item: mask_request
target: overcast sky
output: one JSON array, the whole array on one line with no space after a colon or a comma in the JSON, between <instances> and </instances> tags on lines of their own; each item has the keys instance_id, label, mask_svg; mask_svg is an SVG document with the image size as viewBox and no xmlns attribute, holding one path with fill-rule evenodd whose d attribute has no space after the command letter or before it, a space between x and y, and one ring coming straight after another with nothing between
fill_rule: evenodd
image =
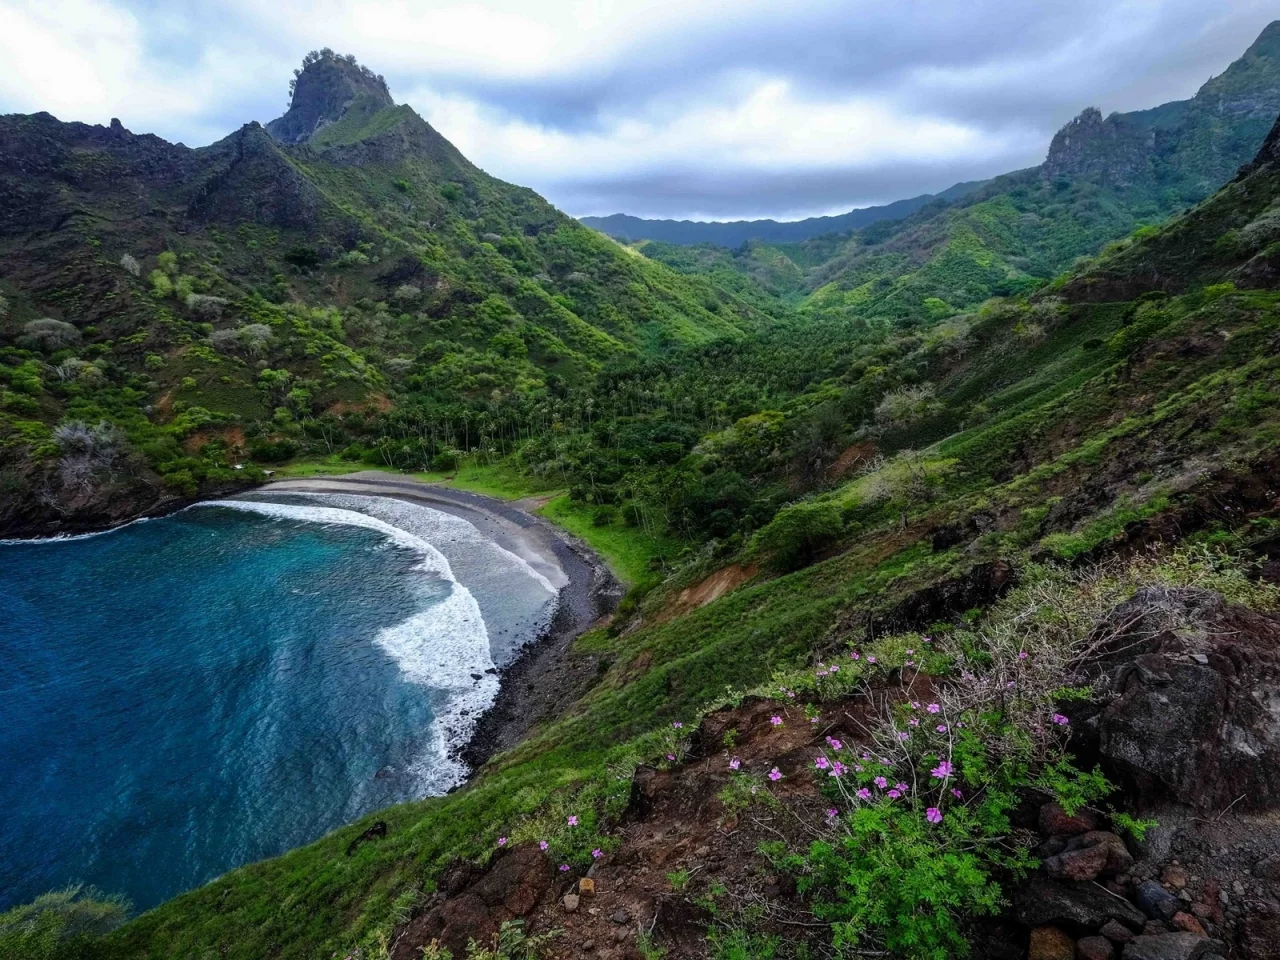
<instances>
[{"instance_id":1,"label":"overcast sky","mask_svg":"<svg viewBox=\"0 0 1280 960\"><path fill-rule=\"evenodd\" d=\"M101 123L118 116L128 128L197 146L218 140L247 120L267 121L285 111L290 73L309 49L328 45L384 74L397 101L409 103L476 163L503 179L533 187L573 215L614 213L699 219L798 218L898 199L1039 163L1056 128L1090 104L1110 113L1186 97L1239 56L1280 8L1262 0L732 0L486 0L476 3L405 0L183 0L0 0L0 113L47 110L62 119Z\"/></svg>"}]
</instances>

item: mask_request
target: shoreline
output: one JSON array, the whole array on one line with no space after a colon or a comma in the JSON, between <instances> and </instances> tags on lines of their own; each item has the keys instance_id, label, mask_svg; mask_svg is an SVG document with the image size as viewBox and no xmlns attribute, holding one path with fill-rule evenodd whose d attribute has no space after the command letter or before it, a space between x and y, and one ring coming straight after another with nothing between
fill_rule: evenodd
<instances>
[{"instance_id":1,"label":"shoreline","mask_svg":"<svg viewBox=\"0 0 1280 960\"><path fill-rule=\"evenodd\" d=\"M551 559L566 578L555 599L556 608L546 629L528 640L512 660L498 669L499 691L494 701L477 720L471 736L451 753L468 767L467 777L455 789L469 784L488 759L519 744L537 723L555 716L566 700L584 692L598 676L593 657L574 663L569 654L576 638L616 608L625 590L601 558L583 542L521 506L528 501L507 502L477 494L375 471L365 471L329 477L283 478L253 489L252 493L277 489L284 492L342 493L400 499L436 508L471 522L501 546L521 556L537 568Z\"/></svg>"},{"instance_id":2,"label":"shoreline","mask_svg":"<svg viewBox=\"0 0 1280 960\"><path fill-rule=\"evenodd\" d=\"M571 658L572 641L616 608L626 590L601 557L583 541L529 510L533 500L507 501L371 469L346 474L280 479L197 497L173 497L155 503L129 516L102 523L72 523L55 530L37 532L28 527L6 533L3 538L15 542L55 541L111 532L140 521L166 517L196 504L278 489L282 492L342 493L399 499L435 508L467 520L495 542L526 560L536 569L554 565L564 576L548 626L527 641L513 659L498 669L499 691L494 701L477 720L469 740L452 749L450 754L468 767L466 778L453 789L468 785L491 756L516 746L540 722L558 716L562 704L581 695L599 678L594 657Z\"/></svg>"}]
</instances>

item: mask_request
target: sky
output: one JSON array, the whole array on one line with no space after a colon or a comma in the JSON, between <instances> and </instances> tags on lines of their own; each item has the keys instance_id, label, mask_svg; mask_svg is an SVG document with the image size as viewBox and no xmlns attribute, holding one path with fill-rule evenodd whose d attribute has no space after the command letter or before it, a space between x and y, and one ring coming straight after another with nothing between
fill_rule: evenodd
<instances>
[{"instance_id":1,"label":"sky","mask_svg":"<svg viewBox=\"0 0 1280 960\"><path fill-rule=\"evenodd\" d=\"M1263 0L744 0L441 0L203 0L0 0L0 113L48 111L61 119L103 124L116 116L130 129L197 146L215 142L249 120L267 121L285 112L291 73L309 49L330 46L385 75L396 102L409 103L474 162L495 176L531 187L574 216L621 213L682 219L801 218L891 201L1037 164L1056 129L1091 104L1109 113L1185 98L1241 54L1280 8Z\"/></svg>"}]
</instances>

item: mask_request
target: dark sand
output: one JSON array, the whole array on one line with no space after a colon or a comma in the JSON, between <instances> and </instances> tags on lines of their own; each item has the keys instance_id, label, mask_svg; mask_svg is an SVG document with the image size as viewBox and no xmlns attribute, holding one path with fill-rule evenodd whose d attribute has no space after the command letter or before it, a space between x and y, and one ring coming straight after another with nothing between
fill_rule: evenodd
<instances>
[{"instance_id":1,"label":"dark sand","mask_svg":"<svg viewBox=\"0 0 1280 960\"><path fill-rule=\"evenodd\" d=\"M595 657L573 657L571 650L575 638L615 608L623 589L604 563L587 546L526 509L530 504L520 501L508 502L375 471L366 471L344 476L277 480L264 489L297 492L340 493L392 497L423 504L466 519L499 545L522 557L554 584L562 583L551 624L541 637L533 638L518 656L500 671L500 691L494 705L478 721L473 736L459 755L474 771L493 755L517 745L537 723L555 717L597 679Z\"/></svg>"}]
</instances>

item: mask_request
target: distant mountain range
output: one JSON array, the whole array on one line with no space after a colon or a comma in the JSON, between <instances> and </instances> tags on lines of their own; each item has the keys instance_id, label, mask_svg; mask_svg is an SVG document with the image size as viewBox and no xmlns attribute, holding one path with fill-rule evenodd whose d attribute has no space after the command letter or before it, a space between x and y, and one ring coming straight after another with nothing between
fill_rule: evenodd
<instances>
[{"instance_id":1,"label":"distant mountain range","mask_svg":"<svg viewBox=\"0 0 1280 960\"><path fill-rule=\"evenodd\" d=\"M754 239L774 243L796 243L818 236L855 230L883 220L900 220L937 201L953 201L979 189L989 181L972 181L958 184L936 194L926 194L881 205L855 209L840 215L807 218L796 221L777 221L772 219L717 222L640 218L621 213L602 217L582 217L580 222L607 235L626 241L651 240L682 245L710 244L732 247Z\"/></svg>"},{"instance_id":2,"label":"distant mountain range","mask_svg":"<svg viewBox=\"0 0 1280 960\"><path fill-rule=\"evenodd\" d=\"M1209 82L1190 100L1174 101L1149 109L1105 116L1095 107L1088 108L1054 135L1045 163L1037 170L1049 179L1087 179L1109 188L1127 190L1160 186L1174 190L1166 199L1177 205L1186 200L1198 200L1214 191L1253 153L1280 105L1280 86L1275 81L1280 72L1280 22L1272 22L1238 61ZM721 223L638 218L624 214L579 218L583 224L625 242L650 241L680 245L710 244L733 248L751 240L770 244L795 243L830 234L848 233L881 221L902 221L939 201L952 202L979 194L1005 178L958 183L946 190L827 217L781 222L770 219Z\"/></svg>"}]
</instances>

